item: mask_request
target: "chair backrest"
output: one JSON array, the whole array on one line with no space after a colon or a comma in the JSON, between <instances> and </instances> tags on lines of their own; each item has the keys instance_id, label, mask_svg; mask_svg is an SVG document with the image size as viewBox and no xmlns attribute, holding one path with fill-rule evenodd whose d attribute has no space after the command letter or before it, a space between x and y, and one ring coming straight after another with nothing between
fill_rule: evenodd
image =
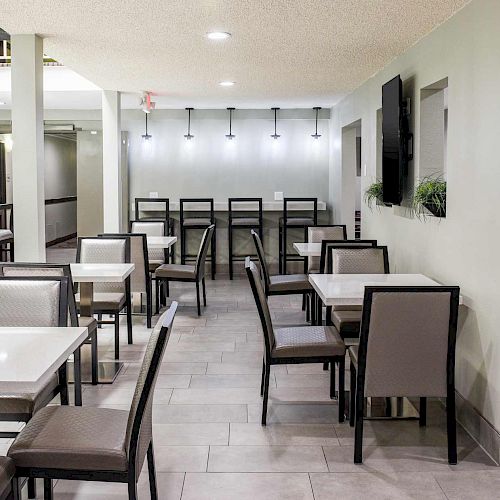
<instances>
[{"instance_id":1,"label":"chair backrest","mask_svg":"<svg viewBox=\"0 0 500 500\"><path fill-rule=\"evenodd\" d=\"M320 266L319 273L332 273L332 251L337 248L348 247L358 248L359 247L366 248L377 246L377 240L346 240L342 241L336 240L323 240L321 243L321 249Z\"/></svg>"},{"instance_id":2,"label":"chair backrest","mask_svg":"<svg viewBox=\"0 0 500 500\"><path fill-rule=\"evenodd\" d=\"M266 294L261 279L259 270L256 265L252 262L250 257L246 257L245 263L245 267L259 315L263 331L265 349L267 358L270 359L272 350L275 345L275 340L273 327Z\"/></svg>"},{"instance_id":3,"label":"chair backrest","mask_svg":"<svg viewBox=\"0 0 500 500\"><path fill-rule=\"evenodd\" d=\"M290 211L292 210L292 205L296 208L295 212L312 212L313 225L316 226L317 224L317 215L318 207L317 209L318 200L317 198L299 197L284 197L284 208L283 213L284 223L286 226L287 219L295 217L290 215ZM304 215L300 215L299 217L304 217Z\"/></svg>"},{"instance_id":4,"label":"chair backrest","mask_svg":"<svg viewBox=\"0 0 500 500\"><path fill-rule=\"evenodd\" d=\"M264 249L260 238L258 234L253 230L251 230L251 234L253 238L255 245L257 254L259 261L262 274L262 278L264 282L265 291L266 297L269 292L270 278L265 257Z\"/></svg>"},{"instance_id":5,"label":"chair backrest","mask_svg":"<svg viewBox=\"0 0 500 500\"><path fill-rule=\"evenodd\" d=\"M255 217L259 219L260 226L262 223L263 213L262 202L262 198L228 198L228 218L230 223L233 218L237 219L241 217ZM243 213L246 215L241 215Z\"/></svg>"},{"instance_id":6,"label":"chair backrest","mask_svg":"<svg viewBox=\"0 0 500 500\"><path fill-rule=\"evenodd\" d=\"M130 262L134 264L135 268L130 275L130 291L133 292L148 293L149 267L149 259L146 234L135 233L119 234L107 234L100 234L99 237L111 239L115 238L120 239L128 237L130 240Z\"/></svg>"},{"instance_id":7,"label":"chair backrest","mask_svg":"<svg viewBox=\"0 0 500 500\"><path fill-rule=\"evenodd\" d=\"M130 228L130 232L133 233L146 234L148 237L153 236L162 237L166 235L166 221L131 221ZM156 263L161 264L166 262L166 250L164 249L153 248L153 249L148 250L149 261Z\"/></svg>"},{"instance_id":8,"label":"chair backrest","mask_svg":"<svg viewBox=\"0 0 500 500\"><path fill-rule=\"evenodd\" d=\"M0 326L7 327L62 327L67 326L68 316L68 286L69 281L67 277L0 277Z\"/></svg>"},{"instance_id":9,"label":"chair backrest","mask_svg":"<svg viewBox=\"0 0 500 500\"><path fill-rule=\"evenodd\" d=\"M173 301L169 308L159 319L150 336L138 377L129 415L126 433L126 448L130 466L135 467L136 477L140 474L152 435L152 408L154 391L161 363L171 332L173 323L177 308L177 302Z\"/></svg>"},{"instance_id":10,"label":"chair backrest","mask_svg":"<svg viewBox=\"0 0 500 500\"><path fill-rule=\"evenodd\" d=\"M326 225L322 226L312 226L308 227L307 242L310 243L320 243L324 240L346 240L347 236L346 225ZM320 257L308 257L308 273L316 273L320 272Z\"/></svg>"},{"instance_id":11,"label":"chair backrest","mask_svg":"<svg viewBox=\"0 0 500 500\"><path fill-rule=\"evenodd\" d=\"M135 199L135 220L150 220L167 221L169 218L169 198L145 198L139 197ZM164 217L157 216L149 217L141 217L141 204L144 203L149 205L153 204L160 205L160 209L158 212L164 212Z\"/></svg>"},{"instance_id":12,"label":"chair backrest","mask_svg":"<svg viewBox=\"0 0 500 500\"><path fill-rule=\"evenodd\" d=\"M66 264L29 263L8 263L0 265L0 276L13 277L61 277L63 276L68 278L68 324L75 327L78 326L78 317L70 265Z\"/></svg>"},{"instance_id":13,"label":"chair backrest","mask_svg":"<svg viewBox=\"0 0 500 500\"><path fill-rule=\"evenodd\" d=\"M180 215L180 224L182 225L185 218L209 218L212 224L216 223L215 222L214 203L214 198L181 198L179 201ZM189 210L190 205L206 205L206 209ZM187 217L184 212L188 210L194 214Z\"/></svg>"},{"instance_id":14,"label":"chair backrest","mask_svg":"<svg viewBox=\"0 0 500 500\"><path fill-rule=\"evenodd\" d=\"M127 236L110 238L100 237L78 237L77 252L76 260L80 263L130 263L130 240ZM126 293L126 282L120 283L94 283L94 293Z\"/></svg>"},{"instance_id":15,"label":"chair backrest","mask_svg":"<svg viewBox=\"0 0 500 500\"><path fill-rule=\"evenodd\" d=\"M0 229L9 229L13 233L13 204L0 204Z\"/></svg>"},{"instance_id":16,"label":"chair backrest","mask_svg":"<svg viewBox=\"0 0 500 500\"><path fill-rule=\"evenodd\" d=\"M196 274L198 281L205 276L205 265L210 243L212 239L213 233L215 229L215 225L213 224L206 228L204 232L201 240L199 249L196 260Z\"/></svg>"},{"instance_id":17,"label":"chair backrest","mask_svg":"<svg viewBox=\"0 0 500 500\"><path fill-rule=\"evenodd\" d=\"M331 254L332 262L331 269L333 274L385 274L389 273L389 264L387 246L374 246L369 248L356 246L333 246L331 248Z\"/></svg>"},{"instance_id":18,"label":"chair backrest","mask_svg":"<svg viewBox=\"0 0 500 500\"><path fill-rule=\"evenodd\" d=\"M447 396L447 386L454 383L455 346L459 298L459 287L436 286L434 287L366 287L365 291L358 358L358 381L365 390L365 396L382 397L394 396L439 397Z\"/></svg>"}]
</instances>

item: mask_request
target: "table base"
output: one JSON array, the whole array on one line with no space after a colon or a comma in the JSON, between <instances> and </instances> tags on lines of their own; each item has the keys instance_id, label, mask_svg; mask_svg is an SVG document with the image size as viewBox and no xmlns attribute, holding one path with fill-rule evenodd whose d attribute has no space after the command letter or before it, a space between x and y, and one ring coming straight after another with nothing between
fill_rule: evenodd
<instances>
[{"instance_id":1,"label":"table base","mask_svg":"<svg viewBox=\"0 0 500 500\"><path fill-rule=\"evenodd\" d=\"M365 409L365 420L415 420L419 419L419 413L417 409L408 398L404 397L378 398L366 398ZM345 392L346 408L350 402L349 391Z\"/></svg>"},{"instance_id":2,"label":"table base","mask_svg":"<svg viewBox=\"0 0 500 500\"><path fill-rule=\"evenodd\" d=\"M112 360L98 361L98 384L112 384L124 366L123 362ZM91 371L91 357L90 348L81 348L81 376L82 384L92 384ZM68 381L72 384L74 380L73 373L73 363L68 361ZM86 345L85 347L90 347Z\"/></svg>"}]
</instances>

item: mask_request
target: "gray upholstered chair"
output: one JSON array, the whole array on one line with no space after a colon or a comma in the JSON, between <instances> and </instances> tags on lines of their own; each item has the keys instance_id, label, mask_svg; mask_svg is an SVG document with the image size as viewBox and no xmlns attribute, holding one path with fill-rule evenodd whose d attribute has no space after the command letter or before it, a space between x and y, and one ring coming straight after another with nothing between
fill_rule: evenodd
<instances>
[{"instance_id":1,"label":"gray upholstered chair","mask_svg":"<svg viewBox=\"0 0 500 500\"><path fill-rule=\"evenodd\" d=\"M125 307L127 314L127 323L128 343L133 344L131 309L130 276L122 283L94 283L93 309L98 315L107 314L114 316L114 321L98 320L102 324L114 324L115 333L115 359L119 359L119 314ZM76 262L81 263L130 263L130 239L125 236L120 238L90 237L78 238ZM77 292L76 297L77 306L79 309L80 296Z\"/></svg>"},{"instance_id":2,"label":"gray upholstered chair","mask_svg":"<svg viewBox=\"0 0 500 500\"><path fill-rule=\"evenodd\" d=\"M128 499L137 500L137 482L146 458L148 463L151 499L158 499L154 461L152 427L152 409L155 385L161 363L170 334L178 303L173 302L170 308L159 320L150 337L136 385L130 411L91 407L63 407L51 406L40 410L21 432L10 448L8 454L16 463L16 478L44 478L45 500L53 499L52 484L54 479L118 482L128 484Z\"/></svg>"},{"instance_id":3,"label":"gray upholstered chair","mask_svg":"<svg viewBox=\"0 0 500 500\"><path fill-rule=\"evenodd\" d=\"M4 260L4 253L8 253L11 262L14 262L14 245L13 222L13 208L12 204L0 204L0 260Z\"/></svg>"},{"instance_id":4,"label":"gray upholstered chair","mask_svg":"<svg viewBox=\"0 0 500 500\"><path fill-rule=\"evenodd\" d=\"M15 473L15 466L13 460L7 457L1 456L0 459L0 500L18 500L18 494L17 489L14 493L12 480L13 480Z\"/></svg>"},{"instance_id":5,"label":"gray upholstered chair","mask_svg":"<svg viewBox=\"0 0 500 500\"><path fill-rule=\"evenodd\" d=\"M459 297L459 287L437 287L365 287L362 323L359 346L350 346L349 353L351 362L350 415L350 424L355 426L355 440L354 463L362 463L362 453L364 397L420 397L420 426L426 426L426 397L446 398L448 445L448 459L450 464L457 464L457 457L454 372L455 368L455 350Z\"/></svg>"},{"instance_id":6,"label":"gray upholstered chair","mask_svg":"<svg viewBox=\"0 0 500 500\"><path fill-rule=\"evenodd\" d=\"M130 276L130 292L141 294L141 307L142 305L142 295L146 294L146 318L147 328L151 328L152 318L152 287L151 276L149 270L149 256L147 244L147 235L138 233L131 233L127 234L103 234L98 236L106 238L118 238L129 237L130 241L130 261L136 266Z\"/></svg>"},{"instance_id":7,"label":"gray upholstered chair","mask_svg":"<svg viewBox=\"0 0 500 500\"><path fill-rule=\"evenodd\" d=\"M327 256L327 270L331 270L334 274L389 274L389 263L387 246L373 246L367 247L338 245L330 245L330 252ZM327 321L335 326L343 338L351 337L358 337L361 319L361 306L336 306L332 308L328 308L326 313Z\"/></svg>"},{"instance_id":8,"label":"gray upholstered chair","mask_svg":"<svg viewBox=\"0 0 500 500\"><path fill-rule=\"evenodd\" d=\"M67 326L68 320L68 277L0 277L0 327L60 327ZM67 370L65 363L54 375L35 392L11 393L0 393L0 421L28 422L40 408L45 406L60 393L62 404L68 404ZM15 437L18 432L0 432L0 437Z\"/></svg>"},{"instance_id":9,"label":"gray upholstered chair","mask_svg":"<svg viewBox=\"0 0 500 500\"><path fill-rule=\"evenodd\" d=\"M308 243L320 243L324 240L334 241L347 239L346 225L325 225L321 226L312 226L308 227L307 240ZM311 256L313 257L308 257L308 273L320 273L320 257Z\"/></svg>"},{"instance_id":10,"label":"gray upholstered chair","mask_svg":"<svg viewBox=\"0 0 500 500\"><path fill-rule=\"evenodd\" d=\"M130 229L131 233L144 234L149 237L164 237L166 234L166 225L165 221L132 221L130 224ZM168 263L168 253L166 249L151 249L148 251L149 265L149 270L152 274L161 264Z\"/></svg>"},{"instance_id":11,"label":"gray upholstered chair","mask_svg":"<svg viewBox=\"0 0 500 500\"><path fill-rule=\"evenodd\" d=\"M28 277L33 276L44 276L49 277L54 276L59 277L63 276L67 277L69 282L68 299L68 326L80 326L88 328L89 336L86 343L91 345L91 369L92 385L98 384L98 357L97 334L97 323L95 319L91 317L79 317L77 313L70 264L25 263L0 264L0 275L11 277L22 276Z\"/></svg>"},{"instance_id":12,"label":"gray upholstered chair","mask_svg":"<svg viewBox=\"0 0 500 500\"><path fill-rule=\"evenodd\" d=\"M157 289L156 293L157 301L157 308L159 308L158 299L160 292L159 288L164 283L166 284L171 281L188 282L195 282L196 286L197 304L198 317L201 315L200 294L199 286L201 281L203 292L203 301L205 308L206 305L205 265L209 248L215 228L215 225L212 224L204 231L197 256L195 265L177 264L165 264L156 269Z\"/></svg>"},{"instance_id":13,"label":"gray upholstered chair","mask_svg":"<svg viewBox=\"0 0 500 500\"><path fill-rule=\"evenodd\" d=\"M270 371L272 365L285 364L314 363L329 363L331 367L331 374L335 373L335 363L339 364L339 422L344 422L344 386L345 356L346 348L336 329L332 326L311 326L280 328L274 329L273 327L264 287L257 267L248 256L245 263L246 271L257 307L262 326L265 346L261 384L261 394L263 398L262 425L266 425ZM334 378L332 374L330 390L330 397L334 398L335 392Z\"/></svg>"}]
</instances>

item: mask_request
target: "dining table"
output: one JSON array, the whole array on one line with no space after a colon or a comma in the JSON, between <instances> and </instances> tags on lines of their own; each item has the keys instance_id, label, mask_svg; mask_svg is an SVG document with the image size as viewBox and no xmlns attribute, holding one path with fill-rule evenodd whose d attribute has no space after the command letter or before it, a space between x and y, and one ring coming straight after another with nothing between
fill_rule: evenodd
<instances>
[{"instance_id":1,"label":"dining table","mask_svg":"<svg viewBox=\"0 0 500 500\"><path fill-rule=\"evenodd\" d=\"M80 349L88 337L88 329L84 327L0 327L0 393L37 393L55 373L59 372L62 377L65 373L62 369L70 356L74 354L74 379L75 405L82 406L82 399Z\"/></svg>"},{"instance_id":2,"label":"dining table","mask_svg":"<svg viewBox=\"0 0 500 500\"><path fill-rule=\"evenodd\" d=\"M316 243L293 242L293 246L294 250L302 257L320 257L321 255L322 242Z\"/></svg>"},{"instance_id":3,"label":"dining table","mask_svg":"<svg viewBox=\"0 0 500 500\"><path fill-rule=\"evenodd\" d=\"M172 247L177 241L177 236L147 236L147 245L148 249L168 249Z\"/></svg>"},{"instance_id":4,"label":"dining table","mask_svg":"<svg viewBox=\"0 0 500 500\"><path fill-rule=\"evenodd\" d=\"M93 317L93 289L94 283L122 283L129 277L135 268L134 263L71 263L71 270L73 282L79 283L80 290L80 315L88 317ZM107 384L113 383L116 377L123 367L123 363L116 360L98 361L98 383ZM82 381L85 383L91 383L91 360L85 355L82 361Z\"/></svg>"}]
</instances>

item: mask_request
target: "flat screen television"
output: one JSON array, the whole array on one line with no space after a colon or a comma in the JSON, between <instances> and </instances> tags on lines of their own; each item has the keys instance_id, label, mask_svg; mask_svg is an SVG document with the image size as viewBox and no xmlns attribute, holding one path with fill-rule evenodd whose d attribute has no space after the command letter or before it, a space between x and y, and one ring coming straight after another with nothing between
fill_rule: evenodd
<instances>
[{"instance_id":1,"label":"flat screen television","mask_svg":"<svg viewBox=\"0 0 500 500\"><path fill-rule=\"evenodd\" d=\"M399 75L394 78L382 86L382 135L383 139L382 154L382 168L383 202L387 204L392 204L399 205L403 197L403 183L407 170L408 155L407 146L409 136L408 131L407 120L405 112L402 91L402 81Z\"/></svg>"}]
</instances>

